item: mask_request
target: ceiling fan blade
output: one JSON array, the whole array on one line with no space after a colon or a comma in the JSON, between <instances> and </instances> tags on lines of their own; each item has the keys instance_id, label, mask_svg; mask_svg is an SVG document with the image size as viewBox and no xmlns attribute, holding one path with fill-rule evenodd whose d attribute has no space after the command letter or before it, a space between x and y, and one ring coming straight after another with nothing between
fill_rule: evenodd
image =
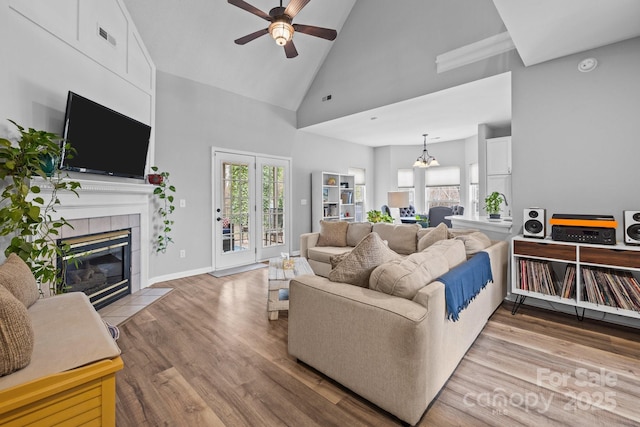
<instances>
[{"instance_id":1,"label":"ceiling fan blade","mask_svg":"<svg viewBox=\"0 0 640 427\"><path fill-rule=\"evenodd\" d=\"M268 33L268 29L262 29L235 40L235 43L239 45L243 45L259 37Z\"/></svg>"},{"instance_id":2,"label":"ceiling fan blade","mask_svg":"<svg viewBox=\"0 0 640 427\"><path fill-rule=\"evenodd\" d=\"M284 46L285 53L287 58L293 58L299 55L298 54L292 39L286 44Z\"/></svg>"},{"instance_id":3,"label":"ceiling fan blade","mask_svg":"<svg viewBox=\"0 0 640 427\"><path fill-rule=\"evenodd\" d=\"M298 32L317 37L329 40L334 40L337 36L337 31L332 29L325 28L314 26L305 25L299 24L293 24L294 30Z\"/></svg>"},{"instance_id":4,"label":"ceiling fan blade","mask_svg":"<svg viewBox=\"0 0 640 427\"><path fill-rule=\"evenodd\" d=\"M266 13L255 7L242 0L228 0L228 3L238 7L245 10L266 20L271 22L271 17Z\"/></svg>"},{"instance_id":5,"label":"ceiling fan blade","mask_svg":"<svg viewBox=\"0 0 640 427\"><path fill-rule=\"evenodd\" d=\"M285 10L284 13L290 17L293 18L299 13L301 9L305 7L309 2L311 0L291 0Z\"/></svg>"}]
</instances>

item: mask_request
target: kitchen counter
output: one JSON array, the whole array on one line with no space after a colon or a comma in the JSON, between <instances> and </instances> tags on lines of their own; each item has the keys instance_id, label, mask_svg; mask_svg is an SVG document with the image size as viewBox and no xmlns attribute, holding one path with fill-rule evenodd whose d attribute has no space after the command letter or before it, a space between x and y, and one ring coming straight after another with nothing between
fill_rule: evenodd
<instances>
[{"instance_id":1,"label":"kitchen counter","mask_svg":"<svg viewBox=\"0 0 640 427\"><path fill-rule=\"evenodd\" d=\"M507 240L511 234L512 226L512 217L503 217L499 220L490 220L487 216L467 215L451 215L444 218L452 221L452 228L468 228L477 229L485 233L493 240Z\"/></svg>"}]
</instances>

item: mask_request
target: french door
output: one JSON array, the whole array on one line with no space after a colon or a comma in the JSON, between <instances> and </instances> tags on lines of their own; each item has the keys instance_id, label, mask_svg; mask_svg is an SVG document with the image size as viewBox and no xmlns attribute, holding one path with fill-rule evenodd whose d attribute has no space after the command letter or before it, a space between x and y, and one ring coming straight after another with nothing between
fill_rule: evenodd
<instances>
[{"instance_id":1,"label":"french door","mask_svg":"<svg viewBox=\"0 0 640 427\"><path fill-rule=\"evenodd\" d=\"M218 151L214 149L213 154L213 239L214 269L218 270L248 264L278 256L283 252L289 252L290 220L290 184L289 180L290 160L285 158L270 157L236 152Z\"/></svg>"}]
</instances>

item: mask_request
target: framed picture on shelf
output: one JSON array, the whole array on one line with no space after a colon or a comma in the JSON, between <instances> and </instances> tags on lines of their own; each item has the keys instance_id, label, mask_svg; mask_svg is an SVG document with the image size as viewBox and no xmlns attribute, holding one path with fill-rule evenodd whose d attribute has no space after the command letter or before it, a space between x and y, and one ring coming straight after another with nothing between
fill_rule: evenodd
<instances>
[{"instance_id":1,"label":"framed picture on shelf","mask_svg":"<svg viewBox=\"0 0 640 427\"><path fill-rule=\"evenodd\" d=\"M329 199L329 189L325 188L323 190L323 202L327 202Z\"/></svg>"}]
</instances>

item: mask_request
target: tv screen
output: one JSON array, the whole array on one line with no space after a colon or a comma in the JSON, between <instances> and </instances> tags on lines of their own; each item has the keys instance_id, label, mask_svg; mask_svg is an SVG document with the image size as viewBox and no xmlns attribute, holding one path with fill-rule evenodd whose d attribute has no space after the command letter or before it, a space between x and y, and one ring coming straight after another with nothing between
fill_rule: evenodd
<instances>
[{"instance_id":1,"label":"tv screen","mask_svg":"<svg viewBox=\"0 0 640 427\"><path fill-rule=\"evenodd\" d=\"M63 154L60 167L64 170L133 178L144 178L151 127L126 116L70 91L68 95L63 134L63 138L76 150L71 159Z\"/></svg>"}]
</instances>

